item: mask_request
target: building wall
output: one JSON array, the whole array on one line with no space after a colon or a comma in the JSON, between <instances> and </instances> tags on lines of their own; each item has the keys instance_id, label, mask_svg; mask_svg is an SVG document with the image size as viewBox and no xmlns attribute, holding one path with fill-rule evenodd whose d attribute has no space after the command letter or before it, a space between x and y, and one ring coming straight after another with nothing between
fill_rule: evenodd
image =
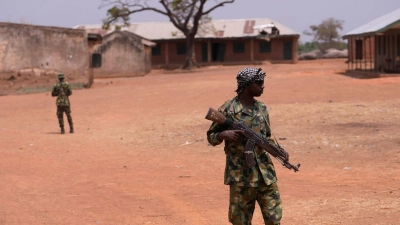
<instances>
[{"instance_id":1,"label":"building wall","mask_svg":"<svg viewBox=\"0 0 400 225\"><path fill-rule=\"evenodd\" d=\"M269 53L260 53L259 50L259 45L261 41L259 39L254 47L254 50L256 54L256 60L264 61L265 60L275 62L286 62L297 63L298 61L298 37L283 37L279 38L273 38L270 40L271 46L271 52ZM292 60L285 60L284 57L284 48L285 42L290 42L292 45L292 49L291 53L292 57Z\"/></svg>"},{"instance_id":2,"label":"building wall","mask_svg":"<svg viewBox=\"0 0 400 225\"><path fill-rule=\"evenodd\" d=\"M246 63L265 61L280 62L285 62L296 63L298 60L298 47L297 45L298 37L281 37L279 38L271 38L269 41L271 48L271 52L260 52L260 42L266 42L266 40L259 39L222 39L196 40L195 45L195 53L197 62L201 64L208 64L212 63L219 64ZM155 41L160 47L160 55L152 55L152 62L154 66L183 64L186 54L177 55L177 43L185 45L185 40L168 40L166 41ZM213 47L217 43L225 45L225 53L222 62L216 60L212 60L213 57L211 52ZM292 42L292 60L284 60L284 42ZM244 42L244 52L238 53L234 52L234 45L238 42ZM203 60L203 45L206 44L208 48L207 52L209 57L211 58L206 61ZM253 50L253 57L251 53Z\"/></svg>"},{"instance_id":3,"label":"building wall","mask_svg":"<svg viewBox=\"0 0 400 225\"><path fill-rule=\"evenodd\" d=\"M260 40L254 40L254 59L257 61L269 61L273 58L273 54L272 50L276 51L275 46L276 48L277 41L273 40L268 41L259 39ZM269 52L260 52L260 45L264 42L269 42L271 47L271 51ZM283 53L281 58L283 59Z\"/></svg>"},{"instance_id":4,"label":"building wall","mask_svg":"<svg viewBox=\"0 0 400 225\"><path fill-rule=\"evenodd\" d=\"M181 44L184 45L187 43L184 41L175 41L175 40L168 43L168 59L169 63L174 64L183 64L184 61L186 57L186 54L179 54L177 53L178 49L177 44Z\"/></svg>"},{"instance_id":5,"label":"building wall","mask_svg":"<svg viewBox=\"0 0 400 225\"><path fill-rule=\"evenodd\" d=\"M151 57L151 48L143 44L141 37L125 32L114 32L109 35L104 36L102 44L97 46L95 52L101 54L102 60L100 68L94 68L94 74L95 78L116 77L142 76L150 72L151 64L150 55Z\"/></svg>"},{"instance_id":6,"label":"building wall","mask_svg":"<svg viewBox=\"0 0 400 225\"><path fill-rule=\"evenodd\" d=\"M168 43L166 42L157 42L157 41L155 42L158 48L159 47L160 49L160 54L157 55L153 54L151 56L151 60L153 65L156 65L167 64L166 57L167 48Z\"/></svg>"},{"instance_id":7,"label":"building wall","mask_svg":"<svg viewBox=\"0 0 400 225\"><path fill-rule=\"evenodd\" d=\"M393 29L387 31L380 35L375 36L363 37L348 37L349 48L349 70L372 70L378 72L386 72L391 73L396 72L396 73L400 72L400 29ZM358 46L362 48L361 53L357 46L357 41L362 41L362 46L361 44ZM357 55L357 50L358 52L358 58Z\"/></svg>"},{"instance_id":8,"label":"building wall","mask_svg":"<svg viewBox=\"0 0 400 225\"><path fill-rule=\"evenodd\" d=\"M400 73L400 29L392 29L384 33L384 35L376 36L375 47L376 54L375 63L375 69L379 72L393 72Z\"/></svg>"},{"instance_id":9,"label":"building wall","mask_svg":"<svg viewBox=\"0 0 400 225\"><path fill-rule=\"evenodd\" d=\"M243 40L238 39L240 40L215 40L211 41L211 44L216 43L221 43L225 44L225 49L224 62L230 63L233 62L243 62L250 61L250 40L242 39ZM244 52L239 53L235 53L234 50L234 43L244 43Z\"/></svg>"},{"instance_id":10,"label":"building wall","mask_svg":"<svg viewBox=\"0 0 400 225\"><path fill-rule=\"evenodd\" d=\"M20 24L6 23L0 23L0 94L5 94L18 92L22 93L37 90L45 90L51 88L54 83L57 82L56 74L60 72L64 73L68 82L75 86L83 86L88 82L88 78L85 72L89 65L87 36L85 31L66 28L36 26Z\"/></svg>"},{"instance_id":11,"label":"building wall","mask_svg":"<svg viewBox=\"0 0 400 225\"><path fill-rule=\"evenodd\" d=\"M369 36L371 37L363 37L355 38L351 38L348 40L349 60L356 60L356 44L357 40L362 42L362 48L363 46L362 55L362 59L374 59L375 53L375 40L374 36Z\"/></svg>"}]
</instances>

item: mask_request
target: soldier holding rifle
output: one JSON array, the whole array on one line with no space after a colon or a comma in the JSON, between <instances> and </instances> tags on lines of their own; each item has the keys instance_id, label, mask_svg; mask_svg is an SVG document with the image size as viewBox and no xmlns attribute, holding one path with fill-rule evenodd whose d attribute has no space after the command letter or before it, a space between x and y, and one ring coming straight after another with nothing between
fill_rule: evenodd
<instances>
[{"instance_id":1,"label":"soldier holding rifle","mask_svg":"<svg viewBox=\"0 0 400 225\"><path fill-rule=\"evenodd\" d=\"M57 115L59 123L59 125L61 129L61 134L65 134L63 115L65 111L65 113L67 117L70 128L70 133L74 133L73 123L71 113L71 109L70 105L69 96L72 95L72 91L70 86L68 82L64 81L65 76L61 73L57 75L59 82L54 85L51 93L53 97L57 97L56 103L57 107Z\"/></svg>"},{"instance_id":2,"label":"soldier holding rifle","mask_svg":"<svg viewBox=\"0 0 400 225\"><path fill-rule=\"evenodd\" d=\"M258 202L266 225L279 225L282 217L282 204L278 187L275 169L270 157L266 150L258 145L251 145L251 155L248 146L248 142L244 137L245 132L239 129L235 129L225 124L214 121L207 133L207 138L209 143L214 146L218 145L225 141L226 165L224 179L225 184L230 186L230 196L228 217L230 222L235 225L251 225L252 218L256 203ZM253 133L267 141L269 145L277 146L275 142L271 139L271 130L269 124L269 117L266 105L254 98L263 95L265 74L261 69L253 68L245 68L239 71L236 78L238 83L237 96L232 99L225 102L218 110L221 113L229 120L239 124L240 123L251 129ZM288 154L283 156L288 162ZM249 162L247 154L254 163ZM295 172L298 167L294 167Z\"/></svg>"}]
</instances>

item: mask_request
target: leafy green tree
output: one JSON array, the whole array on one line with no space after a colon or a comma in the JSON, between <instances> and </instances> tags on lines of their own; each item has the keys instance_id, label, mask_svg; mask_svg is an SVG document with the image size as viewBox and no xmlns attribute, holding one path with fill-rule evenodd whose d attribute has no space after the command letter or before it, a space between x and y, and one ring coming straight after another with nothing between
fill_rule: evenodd
<instances>
[{"instance_id":1,"label":"leafy green tree","mask_svg":"<svg viewBox=\"0 0 400 225\"><path fill-rule=\"evenodd\" d=\"M168 17L169 19L176 28L182 32L186 39L186 58L182 68L185 69L189 69L194 67L198 67L195 57L194 44L195 36L201 28L202 23L206 23L209 19L208 14L219 7L221 7L225 4L234 3L235 0L213 0L215 1L207 0L158 0L162 7L158 8L148 5L147 0L101 0L103 4L99 7L104 7L113 6L108 10L106 19L103 20L103 28L108 29L113 24L117 24L122 21L125 25L129 25L129 16L132 14L144 11L151 11L162 14ZM205 8L206 3L212 6Z\"/></svg>"},{"instance_id":2,"label":"leafy green tree","mask_svg":"<svg viewBox=\"0 0 400 225\"><path fill-rule=\"evenodd\" d=\"M300 41L298 46L299 53L305 53L315 50L319 49L318 43L316 42L310 42L302 43Z\"/></svg>"},{"instance_id":3,"label":"leafy green tree","mask_svg":"<svg viewBox=\"0 0 400 225\"><path fill-rule=\"evenodd\" d=\"M310 29L303 32L306 35L313 36L313 42L316 42L319 48L323 51L330 48L339 48L343 47L343 42L341 41L341 37L338 30L342 30L343 28L344 21L340 20L337 20L333 18L329 18L325 20L324 20L318 25L312 25L309 27Z\"/></svg>"}]
</instances>

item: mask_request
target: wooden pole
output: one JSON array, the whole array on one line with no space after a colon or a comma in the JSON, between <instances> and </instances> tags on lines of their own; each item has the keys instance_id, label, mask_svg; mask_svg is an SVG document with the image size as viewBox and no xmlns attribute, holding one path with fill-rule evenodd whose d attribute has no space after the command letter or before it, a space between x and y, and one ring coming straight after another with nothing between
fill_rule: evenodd
<instances>
[{"instance_id":1,"label":"wooden pole","mask_svg":"<svg viewBox=\"0 0 400 225\"><path fill-rule=\"evenodd\" d=\"M250 40L250 58L252 64L254 60L254 40L252 37Z\"/></svg>"},{"instance_id":2,"label":"wooden pole","mask_svg":"<svg viewBox=\"0 0 400 225\"><path fill-rule=\"evenodd\" d=\"M369 39L369 55L370 61L369 59L370 65L370 72L372 72L372 36L370 36Z\"/></svg>"},{"instance_id":3,"label":"wooden pole","mask_svg":"<svg viewBox=\"0 0 400 225\"><path fill-rule=\"evenodd\" d=\"M353 70L353 59L354 61L353 54L353 49L352 51L353 45L353 39L351 36L349 39L349 55L351 58L350 62L351 64L351 70Z\"/></svg>"}]
</instances>

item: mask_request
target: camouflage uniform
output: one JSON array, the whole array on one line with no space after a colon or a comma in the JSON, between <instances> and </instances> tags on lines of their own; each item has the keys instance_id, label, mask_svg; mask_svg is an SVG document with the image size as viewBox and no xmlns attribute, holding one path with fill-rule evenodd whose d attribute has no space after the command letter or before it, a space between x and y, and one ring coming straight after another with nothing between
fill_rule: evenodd
<instances>
[{"instance_id":1,"label":"camouflage uniform","mask_svg":"<svg viewBox=\"0 0 400 225\"><path fill-rule=\"evenodd\" d=\"M71 129L71 134L73 131L73 123L71 115L70 102L68 96L72 95L72 91L70 86L68 82L61 80L59 83L55 84L52 90L52 95L53 97L57 96L56 104L57 106L57 115L59 122L60 127L63 132L64 128L63 113L65 112L67 116L68 122ZM60 74L59 73L58 78L64 78L64 74Z\"/></svg>"},{"instance_id":2,"label":"camouflage uniform","mask_svg":"<svg viewBox=\"0 0 400 225\"><path fill-rule=\"evenodd\" d=\"M235 141L225 141L226 167L225 166L224 184L230 185L229 221L233 224L240 225L251 225L256 200L259 204L266 225L279 224L282 217L282 212L281 201L277 183L276 173L272 162L267 152L258 146L255 146L254 153L257 165L252 168L247 167L244 151L246 140L242 139ZM269 118L266 105L255 99L253 107L244 107L240 102L237 96L231 100L226 101L218 110L226 116L236 122L240 121L244 123L259 135L269 140L272 144L276 144L270 139L271 133L269 125ZM217 137L218 133L231 128L215 123L213 123L207 133L208 142L215 147L223 142Z\"/></svg>"}]
</instances>

